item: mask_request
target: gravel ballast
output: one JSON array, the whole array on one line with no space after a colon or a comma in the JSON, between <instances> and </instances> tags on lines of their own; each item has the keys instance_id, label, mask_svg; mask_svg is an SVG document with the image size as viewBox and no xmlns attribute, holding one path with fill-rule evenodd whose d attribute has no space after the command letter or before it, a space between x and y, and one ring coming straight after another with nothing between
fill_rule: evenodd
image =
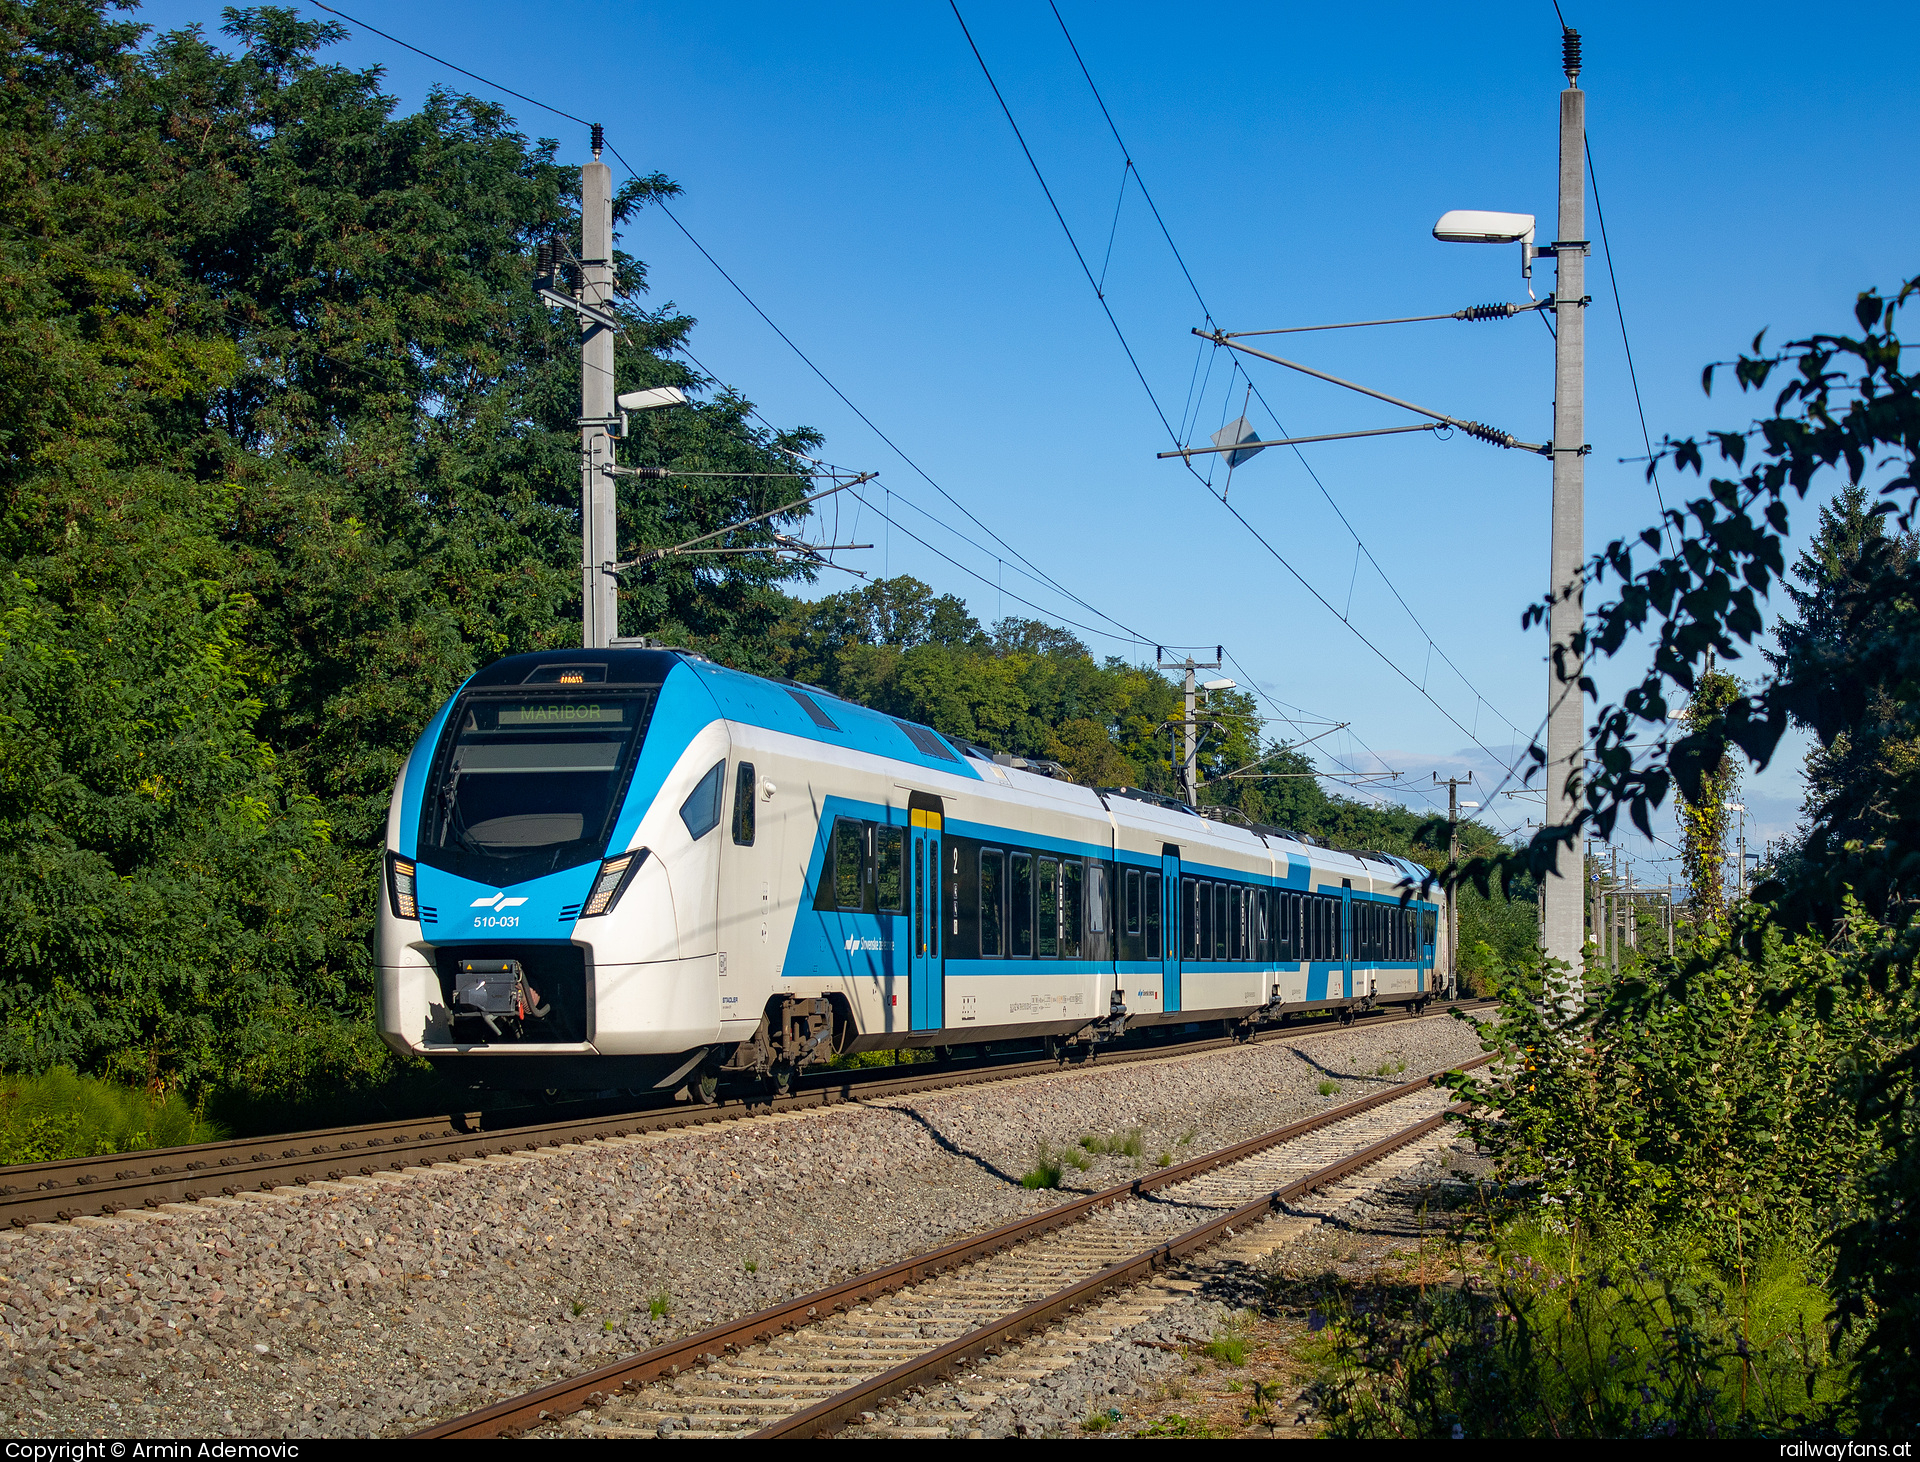
<instances>
[{"instance_id":1,"label":"gravel ballast","mask_svg":"<svg viewBox=\"0 0 1920 1462\"><path fill-rule=\"evenodd\" d=\"M1177 1161L1479 1053L1472 1026L1440 1017L963 1088L409 1172L404 1178L313 1185L297 1193L204 1202L146 1220L43 1227L0 1236L0 1427L15 1435L335 1436L400 1434L1051 1206L1064 1195L1020 1186L1041 1145L1077 1151L1081 1136L1138 1133L1139 1157L1116 1152L1063 1171L1067 1192L1104 1188L1165 1156Z\"/></svg>"}]
</instances>

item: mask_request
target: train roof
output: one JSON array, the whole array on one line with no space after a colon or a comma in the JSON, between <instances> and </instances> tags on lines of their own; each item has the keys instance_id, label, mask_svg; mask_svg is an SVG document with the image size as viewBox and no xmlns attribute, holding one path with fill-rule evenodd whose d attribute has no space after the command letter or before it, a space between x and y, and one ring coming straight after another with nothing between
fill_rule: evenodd
<instances>
[{"instance_id":1,"label":"train roof","mask_svg":"<svg viewBox=\"0 0 1920 1462\"><path fill-rule=\"evenodd\" d=\"M1070 781L1059 763L1003 753L861 705L820 687L731 669L691 650L652 646L623 646L589 650L567 649L525 653L496 660L473 675L464 688L481 690L568 683L560 675L577 670L585 683L613 687L662 686L675 668L685 665L708 690L721 714L729 719L974 780L984 780L971 763L989 763L1005 770L1008 786L1024 785L1026 789L1106 809L1133 826L1244 849L1288 845L1321 866L1350 864L1370 875L1423 880L1429 870L1404 858L1380 852L1334 848L1298 831L1272 825L1223 821L1167 796L1132 787L1090 787Z\"/></svg>"}]
</instances>

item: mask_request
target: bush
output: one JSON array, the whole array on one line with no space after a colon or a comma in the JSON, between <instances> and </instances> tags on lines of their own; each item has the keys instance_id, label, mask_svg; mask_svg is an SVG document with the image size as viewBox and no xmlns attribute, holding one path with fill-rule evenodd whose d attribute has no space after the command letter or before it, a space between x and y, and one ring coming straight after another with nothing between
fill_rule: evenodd
<instances>
[{"instance_id":1,"label":"bush","mask_svg":"<svg viewBox=\"0 0 1920 1462\"><path fill-rule=\"evenodd\" d=\"M0 1076L0 1164L42 1162L220 1140L226 1133L190 1107L176 1094L153 1096L142 1090L57 1068L39 1075Z\"/></svg>"}]
</instances>

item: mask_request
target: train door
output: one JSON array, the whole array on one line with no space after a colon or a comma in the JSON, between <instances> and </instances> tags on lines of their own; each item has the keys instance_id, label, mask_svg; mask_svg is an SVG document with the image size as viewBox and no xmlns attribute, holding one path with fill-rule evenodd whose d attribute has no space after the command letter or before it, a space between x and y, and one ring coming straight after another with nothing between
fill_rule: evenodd
<instances>
[{"instance_id":1,"label":"train door","mask_svg":"<svg viewBox=\"0 0 1920 1462\"><path fill-rule=\"evenodd\" d=\"M1169 1012L1181 1010L1181 978L1180 951L1182 947L1181 918L1181 861L1179 845L1165 844L1163 848L1161 881L1162 979L1163 1010Z\"/></svg>"},{"instance_id":2,"label":"train door","mask_svg":"<svg viewBox=\"0 0 1920 1462\"><path fill-rule=\"evenodd\" d=\"M942 911L942 876L943 812L919 803L938 800L916 792L910 809L909 870L909 983L910 1029L914 1031L938 1030L944 1025Z\"/></svg>"},{"instance_id":3,"label":"train door","mask_svg":"<svg viewBox=\"0 0 1920 1462\"><path fill-rule=\"evenodd\" d=\"M1351 880L1343 880L1340 910L1340 947L1337 953L1342 962L1343 974L1343 996L1350 999L1354 995L1353 984L1354 909Z\"/></svg>"}]
</instances>

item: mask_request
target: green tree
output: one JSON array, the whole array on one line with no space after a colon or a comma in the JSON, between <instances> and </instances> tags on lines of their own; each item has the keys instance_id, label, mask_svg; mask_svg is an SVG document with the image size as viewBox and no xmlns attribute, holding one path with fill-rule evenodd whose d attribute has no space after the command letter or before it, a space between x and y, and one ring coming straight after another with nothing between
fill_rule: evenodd
<instances>
[{"instance_id":1,"label":"green tree","mask_svg":"<svg viewBox=\"0 0 1920 1462\"><path fill-rule=\"evenodd\" d=\"M1855 1048L1864 1072L1854 1117L1869 1134L1853 1214L1832 1233L1840 1315L1860 1341L1856 1396L1863 1425L1877 1434L1908 1435L1920 1421L1920 1126L1916 1103L1920 1053L1920 920L1920 768L1880 752L1920 737L1920 564L1898 547L1920 505L1920 396L1894 323L1920 287L1915 279L1889 298L1870 290L1856 300L1857 333L1818 333L1768 353L1759 336L1731 369L1742 390L1776 389L1769 414L1754 425L1666 445L1673 466L1705 475L1709 450L1729 469L1702 494L1635 539L1614 541L1589 564L1589 579L1618 586L1596 614L1588 648L1614 656L1641 630L1653 630L1650 669L1617 704L1600 707L1586 805L1570 825L1546 830L1523 855L1483 860L1469 874L1488 879L1544 866L1553 845L1611 829L1623 812L1643 829L1670 789L1696 800L1732 747L1764 767L1791 722L1807 726L1824 752L1848 737L1856 775L1839 775L1814 806L1802 848L1753 891L1755 907L1736 927L1749 954L1771 936L1829 943L1868 919L1873 935L1853 933L1848 957L1810 969L1791 989L1770 992L1770 1007L1804 999L1830 1025L1857 999L1881 1007L1876 1041ZM1792 505L1832 474L1844 485L1873 483L1898 532L1861 538L1852 568L1789 633L1779 645L1772 676L1711 711L1669 726L1671 697L1693 692L1712 661L1728 662L1763 635L1762 600L1783 572ZM1672 973L1678 989L1716 967L1708 952ZM1665 528L1678 550L1661 556Z\"/></svg>"},{"instance_id":2,"label":"green tree","mask_svg":"<svg viewBox=\"0 0 1920 1462\"><path fill-rule=\"evenodd\" d=\"M1776 651L1762 651L1777 673L1794 661L1830 659L1843 662L1864 636L1878 632L1889 608L1868 597L1887 570L1896 572L1913 563L1920 540L1914 532L1886 533L1887 513L1869 505L1866 489L1855 481L1844 485L1820 510L1816 538L1801 553L1783 587L1796 611L1775 625ZM1887 806L1875 800L1850 799L1849 789L1910 783L1920 760L1920 742L1885 733L1899 718L1898 705L1884 692L1870 697L1858 722L1838 729L1807 751L1804 812L1811 822L1826 824L1830 836L1877 845L1885 839ZM1855 608L1865 611L1864 624L1850 623ZM1848 818L1844 826L1833 823L1836 815Z\"/></svg>"},{"instance_id":3,"label":"green tree","mask_svg":"<svg viewBox=\"0 0 1920 1462\"><path fill-rule=\"evenodd\" d=\"M1717 764L1702 768L1694 791L1682 790L1679 816L1682 874L1688 886L1689 909L1695 924L1722 923L1726 914L1726 863L1729 829L1729 805L1738 783L1738 768L1724 751ZM1709 726L1738 697L1740 686L1733 677L1709 666L1698 677L1681 719L1689 726Z\"/></svg>"},{"instance_id":4,"label":"green tree","mask_svg":"<svg viewBox=\"0 0 1920 1462\"><path fill-rule=\"evenodd\" d=\"M529 291L535 242L557 236L578 251L577 176L491 104L440 91L404 115L377 76L320 59L342 30L277 7L226 11L226 50L192 28L148 39L101 0L0 0L0 284L0 534L9 568L0 590L0 830L7 922L0 934L0 1060L295 1097L382 1079L390 1063L371 1033L370 937L386 801L402 758L435 707L471 670L503 653L572 642L578 611L577 335ZM626 460L688 472L786 472L817 436L754 426L746 399L692 373L673 355L693 322L643 305L645 266L621 255L619 385L684 384L705 399L643 421ZM677 561L630 576L622 625L761 663L793 569L766 555ZM677 477L621 499L622 546L677 542L803 495L800 477ZM674 185L658 176L627 184L617 206L624 222ZM735 541L769 544L767 526Z\"/></svg>"}]
</instances>

